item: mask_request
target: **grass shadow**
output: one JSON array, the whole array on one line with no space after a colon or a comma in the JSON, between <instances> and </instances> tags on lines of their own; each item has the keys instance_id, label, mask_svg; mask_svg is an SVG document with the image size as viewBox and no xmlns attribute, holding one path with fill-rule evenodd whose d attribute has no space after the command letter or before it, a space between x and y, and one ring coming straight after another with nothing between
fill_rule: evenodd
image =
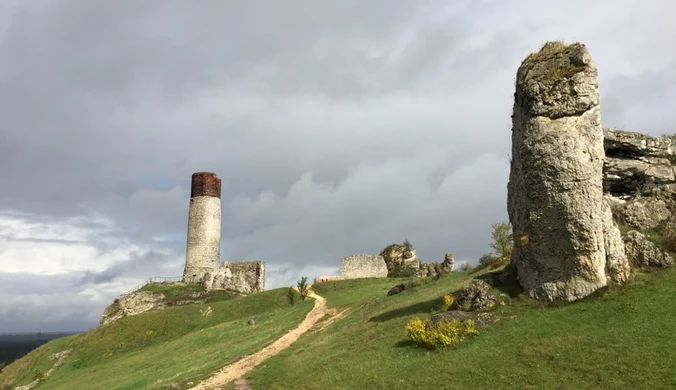
<instances>
[{"instance_id":1,"label":"grass shadow","mask_svg":"<svg viewBox=\"0 0 676 390\"><path fill-rule=\"evenodd\" d=\"M406 339L408 340L401 340L395 343L394 346L396 348L406 348L417 347L416 343L414 341L410 340Z\"/></svg>"},{"instance_id":2,"label":"grass shadow","mask_svg":"<svg viewBox=\"0 0 676 390\"><path fill-rule=\"evenodd\" d=\"M432 310L438 308L440 304L439 298L435 298L430 300L416 303L412 305L392 310L386 312L370 318L368 322L384 322L396 318L410 315L414 314L423 313L429 314Z\"/></svg>"}]
</instances>

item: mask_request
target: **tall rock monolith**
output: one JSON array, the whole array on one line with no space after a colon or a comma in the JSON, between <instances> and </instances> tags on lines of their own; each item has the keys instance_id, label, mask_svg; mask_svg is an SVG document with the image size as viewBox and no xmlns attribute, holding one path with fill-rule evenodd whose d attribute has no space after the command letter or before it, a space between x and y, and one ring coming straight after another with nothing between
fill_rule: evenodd
<instances>
[{"instance_id":1,"label":"tall rock monolith","mask_svg":"<svg viewBox=\"0 0 676 390\"><path fill-rule=\"evenodd\" d=\"M560 42L549 42L523 61L517 72L515 99L512 120L512 157L508 193L508 211L515 239L512 261L516 266L520 284L528 295L534 298L548 301L558 299L569 301L584 297L607 284L605 243L604 236L604 208L602 174L604 156L603 133L600 114L597 70L585 45L578 43L567 45Z\"/></svg>"}]
</instances>

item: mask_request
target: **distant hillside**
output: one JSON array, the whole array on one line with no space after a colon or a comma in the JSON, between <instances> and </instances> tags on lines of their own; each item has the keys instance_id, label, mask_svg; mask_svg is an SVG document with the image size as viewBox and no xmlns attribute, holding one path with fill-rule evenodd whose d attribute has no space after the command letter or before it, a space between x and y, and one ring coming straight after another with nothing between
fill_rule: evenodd
<instances>
[{"instance_id":1,"label":"distant hillside","mask_svg":"<svg viewBox=\"0 0 676 390\"><path fill-rule=\"evenodd\" d=\"M8 364L24 356L36 348L46 343L51 340L76 334L76 332L72 332L62 333L35 333L5 334L0 334L0 367Z\"/></svg>"}]
</instances>

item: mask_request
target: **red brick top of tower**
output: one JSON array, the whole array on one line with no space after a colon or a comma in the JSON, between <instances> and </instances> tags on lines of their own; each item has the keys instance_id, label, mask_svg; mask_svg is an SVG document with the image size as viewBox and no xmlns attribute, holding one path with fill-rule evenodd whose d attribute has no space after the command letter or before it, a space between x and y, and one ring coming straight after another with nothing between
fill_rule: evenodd
<instances>
[{"instance_id":1,"label":"red brick top of tower","mask_svg":"<svg viewBox=\"0 0 676 390\"><path fill-rule=\"evenodd\" d=\"M191 193L191 198L201 196L209 196L219 198L221 197L221 179L218 178L215 173L207 172L198 172L192 174Z\"/></svg>"}]
</instances>

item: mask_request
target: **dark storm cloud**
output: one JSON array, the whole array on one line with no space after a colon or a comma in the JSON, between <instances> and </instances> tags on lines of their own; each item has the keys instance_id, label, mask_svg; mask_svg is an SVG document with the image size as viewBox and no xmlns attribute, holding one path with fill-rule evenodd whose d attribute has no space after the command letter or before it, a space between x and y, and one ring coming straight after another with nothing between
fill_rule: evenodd
<instances>
[{"instance_id":1,"label":"dark storm cloud","mask_svg":"<svg viewBox=\"0 0 676 390\"><path fill-rule=\"evenodd\" d=\"M46 312L51 327L95 324L101 311L120 290L152 276L180 276L184 254L190 178L195 171L215 171L223 181L223 260L267 260L269 287L288 285L299 277L338 272L341 255L377 252L389 243L411 239L423 261L442 260L444 252L455 251L457 261L474 261L489 248L490 224L507 218L505 205L514 75L521 59L549 39L586 42L599 68L604 125L658 134L676 128L674 74L676 29L670 19L674 6L669 2L597 1L426 1L393 3L389 1L216 1L197 4L180 1L53 1L0 3L0 217L0 261L24 272L69 270L66 276L30 276L15 272L3 274L2 282L22 293L1 290L0 310L3 314L0 329L20 328ZM49 292L45 277L54 277L54 291ZM78 309L68 310L69 299Z\"/></svg>"}]
</instances>

